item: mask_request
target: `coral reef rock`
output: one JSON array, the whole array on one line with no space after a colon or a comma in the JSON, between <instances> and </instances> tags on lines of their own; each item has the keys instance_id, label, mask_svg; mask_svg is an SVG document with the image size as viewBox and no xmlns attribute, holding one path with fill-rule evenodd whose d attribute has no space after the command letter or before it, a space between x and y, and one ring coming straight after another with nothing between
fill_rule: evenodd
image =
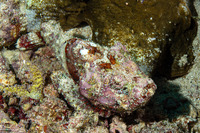
<instances>
[{"instance_id":1,"label":"coral reef rock","mask_svg":"<svg viewBox=\"0 0 200 133\"><path fill-rule=\"evenodd\" d=\"M126 124L122 121L121 121L119 117L116 117L112 118L112 123L110 125L110 132L113 133L118 133L116 132L121 133L128 133Z\"/></svg>"},{"instance_id":2,"label":"coral reef rock","mask_svg":"<svg viewBox=\"0 0 200 133\"><path fill-rule=\"evenodd\" d=\"M28 7L36 10L43 20L58 20L64 30L66 30L84 23L85 22L90 25L92 32L92 41L102 45L111 46L115 45L116 41L123 44L131 54L132 59L138 64L145 74L150 76L158 72L163 75L169 78L177 77L186 74L193 63L194 58L192 48L192 42L197 32L197 25L196 21L192 16L191 12L188 6L188 2L184 0L172 0L168 1L162 0L123 0L119 1L113 0L108 1L106 0L75 1L69 0L63 1L43 0L42 2L38 0L29 0Z\"/></svg>"},{"instance_id":3,"label":"coral reef rock","mask_svg":"<svg viewBox=\"0 0 200 133\"><path fill-rule=\"evenodd\" d=\"M55 98L44 98L43 102L39 105L34 107L29 111L27 112L28 114L29 119L32 121L32 124L29 131L32 132L37 130L39 132L43 132L41 131L48 132L56 132L62 130L64 128L62 123L66 123L66 120L71 113L64 101L54 97Z\"/></svg>"},{"instance_id":4,"label":"coral reef rock","mask_svg":"<svg viewBox=\"0 0 200 133\"><path fill-rule=\"evenodd\" d=\"M45 43L43 40L43 39L40 34L40 32L30 32L27 34L23 35L17 40L16 47L17 48L21 50L33 49L44 45Z\"/></svg>"},{"instance_id":5,"label":"coral reef rock","mask_svg":"<svg viewBox=\"0 0 200 133\"><path fill-rule=\"evenodd\" d=\"M7 72L10 72L8 74L6 77L2 78L2 84L0 81L0 91L4 91L4 95L12 95L10 94L16 95L22 98L22 97L25 98L29 97L33 99L41 100L43 98L43 94L42 92L44 85L44 79L43 74L38 67L29 60L28 59L27 55L23 53L17 52L14 54L12 54L12 52L8 50L3 52L4 57L6 58L8 62L12 62L11 65L14 70L16 75L17 75L17 78L20 78L21 84L17 83L12 80L16 78L14 74L12 76L12 71L9 71L9 69L10 68L5 66L5 60L1 60L2 68L5 68L6 68L1 74L0 72L0 75L3 75L5 72L6 70ZM3 81L5 80L6 82L6 78L7 78L7 83L6 85ZM6 56L6 55L10 55L11 56ZM9 74L11 75L10 77Z\"/></svg>"},{"instance_id":6,"label":"coral reef rock","mask_svg":"<svg viewBox=\"0 0 200 133\"><path fill-rule=\"evenodd\" d=\"M0 123L1 121L0 127L0 131L3 132L15 132L26 133L26 130L24 125L23 124L19 124L14 121L10 120L9 116L5 113L3 112L5 111L0 110Z\"/></svg>"},{"instance_id":7,"label":"coral reef rock","mask_svg":"<svg viewBox=\"0 0 200 133\"><path fill-rule=\"evenodd\" d=\"M83 12L86 6L86 4L84 1L76 0L56 0L27 0L27 7L36 11L37 12L37 16L41 18L43 21L52 20L52 19L57 20L61 23L64 29L68 29L78 25L81 23L82 19L83 18L79 16L81 12Z\"/></svg>"},{"instance_id":8,"label":"coral reef rock","mask_svg":"<svg viewBox=\"0 0 200 133\"><path fill-rule=\"evenodd\" d=\"M73 107L75 111L73 114L73 116L69 122L70 123L66 123L66 126L71 129L78 129L82 127L87 127L87 126L92 124L94 127L98 121L98 113L94 112L94 110L92 110L91 106L85 103L85 101L82 96L81 97L78 88L79 88L74 82L70 75L66 75L65 73L67 72L63 71L55 71L51 76L51 78L55 87L57 88L59 93L63 93L62 94L65 98L68 104Z\"/></svg>"},{"instance_id":9,"label":"coral reef rock","mask_svg":"<svg viewBox=\"0 0 200 133\"><path fill-rule=\"evenodd\" d=\"M92 133L90 132L97 133L109 133L108 129L106 127L100 126L96 126L98 127L90 127L86 128L86 131L85 129L83 133Z\"/></svg>"},{"instance_id":10,"label":"coral reef rock","mask_svg":"<svg viewBox=\"0 0 200 133\"><path fill-rule=\"evenodd\" d=\"M93 41L104 45L111 46L115 45L116 41L120 42L125 45L128 51L129 51L136 62L146 74L151 75L154 70L160 72L160 73L169 77L174 77L181 76L187 73L188 70L192 64L194 58L192 50L192 42L196 34L196 23L192 16L189 8L185 1L181 0L172 0L168 1L162 0L142 0L144 1L124 0L119 1L113 0L108 1L106 0L97 1L99 0L92 0L87 3L87 7L84 13L84 18L87 23L92 27L93 35ZM185 58L185 63L180 63Z\"/></svg>"},{"instance_id":11,"label":"coral reef rock","mask_svg":"<svg viewBox=\"0 0 200 133\"><path fill-rule=\"evenodd\" d=\"M18 3L13 0L6 0L8 1L1 2L0 5L0 47L4 46L8 46L14 43L19 36L20 36L20 32L25 31L26 29L26 18L24 13L20 11L20 8Z\"/></svg>"},{"instance_id":12,"label":"coral reef rock","mask_svg":"<svg viewBox=\"0 0 200 133\"><path fill-rule=\"evenodd\" d=\"M9 66L3 57L1 51L0 53L0 67L1 65L0 74L0 84L5 85L13 85L17 82L15 78L15 75L13 74L14 73L8 70L9 68Z\"/></svg>"}]
</instances>

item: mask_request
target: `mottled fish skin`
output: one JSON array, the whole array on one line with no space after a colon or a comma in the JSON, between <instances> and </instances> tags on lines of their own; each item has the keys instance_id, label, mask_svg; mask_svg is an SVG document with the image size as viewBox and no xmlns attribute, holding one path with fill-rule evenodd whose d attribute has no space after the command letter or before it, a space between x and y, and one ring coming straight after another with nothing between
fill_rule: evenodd
<instances>
[{"instance_id":1,"label":"mottled fish skin","mask_svg":"<svg viewBox=\"0 0 200 133\"><path fill-rule=\"evenodd\" d=\"M132 61L126 51L126 48L122 44L118 43L110 48L101 46L92 42L87 41L75 38L73 38L69 40L68 39L65 50L66 54L66 62L69 72L74 80L79 86L79 90L81 95L88 99L91 103L97 106L119 112L133 111L142 106L149 100L154 93L157 88L153 80L146 76L139 68L136 63Z\"/></svg>"},{"instance_id":2,"label":"mottled fish skin","mask_svg":"<svg viewBox=\"0 0 200 133\"><path fill-rule=\"evenodd\" d=\"M152 79L147 76L143 73L135 62L131 60L131 58L125 46L118 42L116 45L111 47L103 46L93 42L80 39L73 36L74 33L77 33L77 29L73 29L65 32L61 29L60 24L54 21L50 21L42 24L41 29L41 34L47 44L49 44L55 51L57 57L62 64L65 70L65 75L69 75L78 88L76 89L68 89L74 86L65 88L69 83L63 86L63 80L68 80L67 78L65 79L60 78L58 82L61 86L57 89L64 95L66 100L69 101L70 99L70 104L74 107L73 105L77 105L76 101L80 101L79 96L83 97L90 102L86 102L86 103L104 110L112 111L122 113L128 113L133 111L140 107L145 105L153 95L157 87L156 86ZM77 94L76 98L69 94Z\"/></svg>"}]
</instances>

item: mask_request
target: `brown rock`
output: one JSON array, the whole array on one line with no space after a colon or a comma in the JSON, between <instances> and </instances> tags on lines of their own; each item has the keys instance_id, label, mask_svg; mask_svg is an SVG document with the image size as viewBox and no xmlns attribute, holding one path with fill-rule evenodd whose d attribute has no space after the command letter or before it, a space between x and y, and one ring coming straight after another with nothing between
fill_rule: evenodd
<instances>
[{"instance_id":1,"label":"brown rock","mask_svg":"<svg viewBox=\"0 0 200 133\"><path fill-rule=\"evenodd\" d=\"M90 0L87 4L87 9L84 14L85 21L89 23L92 28L93 32L93 41L97 42L101 44L109 46L114 45L114 42L118 41L125 45L131 54L133 59L137 62L143 71L150 75L155 71L169 77L174 77L181 76L187 73L192 64L194 58L191 44L196 34L196 23L191 14L190 10L185 2L181 0L144 0L140 1L126 0L119 0L121 1L112 0L106 1L108 0Z\"/></svg>"}]
</instances>

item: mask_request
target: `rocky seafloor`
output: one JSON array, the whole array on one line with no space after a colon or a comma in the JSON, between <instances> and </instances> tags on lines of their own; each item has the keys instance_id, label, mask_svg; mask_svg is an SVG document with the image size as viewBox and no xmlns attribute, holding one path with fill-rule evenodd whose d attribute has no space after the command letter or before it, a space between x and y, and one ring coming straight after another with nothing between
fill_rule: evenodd
<instances>
[{"instance_id":1,"label":"rocky seafloor","mask_svg":"<svg viewBox=\"0 0 200 133\"><path fill-rule=\"evenodd\" d=\"M187 132L196 133L200 132L200 49L200 0L194 0L194 8L196 12L194 19L198 22L197 34L192 44L194 57L194 62L188 73L183 76L176 78L170 80L160 75L155 75L152 79L145 75L131 59L125 48L119 43L112 47L101 46L91 41L93 32L90 26L80 26L64 31L60 25L60 21L53 19L43 21L36 17L36 12L31 9L27 9L26 1L10 0L5 1L0 1L0 22L1 26L0 33L0 41L1 45L0 58L0 132L43 132L47 133L52 132L72 132L99 133L103 132L120 133L149 133L164 132L168 133L175 132ZM181 65L187 64L187 59L182 56ZM29 5L39 1L28 1ZM146 1L138 1L142 3ZM155 88L156 83L157 89Z\"/></svg>"}]
</instances>

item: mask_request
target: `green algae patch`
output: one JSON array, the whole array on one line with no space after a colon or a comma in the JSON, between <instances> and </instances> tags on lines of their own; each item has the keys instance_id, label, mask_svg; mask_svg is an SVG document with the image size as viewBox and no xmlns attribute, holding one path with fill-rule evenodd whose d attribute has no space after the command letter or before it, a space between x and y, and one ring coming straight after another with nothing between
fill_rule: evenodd
<instances>
[{"instance_id":1,"label":"green algae patch","mask_svg":"<svg viewBox=\"0 0 200 133\"><path fill-rule=\"evenodd\" d=\"M115 44L115 42L120 42L125 45L128 50L131 54L133 58L146 73L150 75L154 71L158 71L163 74L169 77L174 77L181 76L186 74L192 64L194 57L192 52L192 48L191 43L194 38L196 34L196 22L192 18L191 13L187 5L183 1L179 0L171 0L167 1L163 0L147 0L142 2L131 0L92 0L88 1L86 10L84 13L84 20L92 27L93 33L93 41L104 45L111 46ZM181 63L183 58L183 56L186 57L184 63Z\"/></svg>"}]
</instances>

